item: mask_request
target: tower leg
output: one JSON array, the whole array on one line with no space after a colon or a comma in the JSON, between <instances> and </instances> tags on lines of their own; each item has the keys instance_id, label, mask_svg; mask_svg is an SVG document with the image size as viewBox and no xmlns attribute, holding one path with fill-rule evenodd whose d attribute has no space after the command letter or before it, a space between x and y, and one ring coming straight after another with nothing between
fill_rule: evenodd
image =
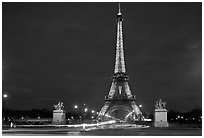
<instances>
[{"instance_id":1,"label":"tower leg","mask_svg":"<svg viewBox=\"0 0 204 138\"><path fill-rule=\"evenodd\" d=\"M97 116L98 120L102 120L102 119L107 111L110 105L110 102L108 101L107 100L99 113L98 118Z\"/></svg>"},{"instance_id":2,"label":"tower leg","mask_svg":"<svg viewBox=\"0 0 204 138\"><path fill-rule=\"evenodd\" d=\"M141 120L143 119L143 117L142 113L139 108L136 104L135 101L131 101L130 103L131 103L132 108L137 116L138 119Z\"/></svg>"}]
</instances>

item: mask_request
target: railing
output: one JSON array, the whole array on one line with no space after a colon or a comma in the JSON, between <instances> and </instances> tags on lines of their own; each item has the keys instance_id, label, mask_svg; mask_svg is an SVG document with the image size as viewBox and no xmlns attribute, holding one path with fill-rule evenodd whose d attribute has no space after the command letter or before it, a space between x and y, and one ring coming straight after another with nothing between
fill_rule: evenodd
<instances>
[{"instance_id":1,"label":"railing","mask_svg":"<svg viewBox=\"0 0 204 138\"><path fill-rule=\"evenodd\" d=\"M118 74L114 74L112 78L113 80L118 81L128 81L129 79L128 75L127 75L123 73L116 73Z\"/></svg>"},{"instance_id":2,"label":"railing","mask_svg":"<svg viewBox=\"0 0 204 138\"><path fill-rule=\"evenodd\" d=\"M126 100L130 101L131 100L135 100L135 96L133 94L131 97L127 97L127 95L119 95L111 97L109 96L105 96L105 100L107 101L118 100Z\"/></svg>"}]
</instances>

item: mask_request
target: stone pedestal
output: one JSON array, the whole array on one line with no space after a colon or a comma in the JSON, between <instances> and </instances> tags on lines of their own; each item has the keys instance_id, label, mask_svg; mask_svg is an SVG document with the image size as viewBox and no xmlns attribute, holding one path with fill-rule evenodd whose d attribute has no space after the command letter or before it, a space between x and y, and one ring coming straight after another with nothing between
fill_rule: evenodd
<instances>
[{"instance_id":1,"label":"stone pedestal","mask_svg":"<svg viewBox=\"0 0 204 138\"><path fill-rule=\"evenodd\" d=\"M62 125L66 124L66 114L64 110L54 110L53 113L53 119L52 123L56 125Z\"/></svg>"},{"instance_id":2,"label":"stone pedestal","mask_svg":"<svg viewBox=\"0 0 204 138\"><path fill-rule=\"evenodd\" d=\"M154 126L157 127L169 127L169 123L167 121L167 109L155 109L154 120Z\"/></svg>"}]
</instances>

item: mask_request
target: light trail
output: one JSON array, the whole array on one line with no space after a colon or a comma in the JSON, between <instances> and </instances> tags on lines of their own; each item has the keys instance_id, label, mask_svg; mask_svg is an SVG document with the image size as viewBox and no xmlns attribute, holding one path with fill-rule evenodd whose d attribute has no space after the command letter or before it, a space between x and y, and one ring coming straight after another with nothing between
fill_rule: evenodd
<instances>
[{"instance_id":1,"label":"light trail","mask_svg":"<svg viewBox=\"0 0 204 138\"><path fill-rule=\"evenodd\" d=\"M101 125L112 124L116 122L115 120L111 120L109 121L101 122L93 124L87 124L83 123L83 124L69 125L15 125L15 127L84 127L82 128L86 127L99 126Z\"/></svg>"},{"instance_id":2,"label":"light trail","mask_svg":"<svg viewBox=\"0 0 204 138\"><path fill-rule=\"evenodd\" d=\"M129 113L125 118L126 119L133 113L135 112L133 111Z\"/></svg>"}]
</instances>

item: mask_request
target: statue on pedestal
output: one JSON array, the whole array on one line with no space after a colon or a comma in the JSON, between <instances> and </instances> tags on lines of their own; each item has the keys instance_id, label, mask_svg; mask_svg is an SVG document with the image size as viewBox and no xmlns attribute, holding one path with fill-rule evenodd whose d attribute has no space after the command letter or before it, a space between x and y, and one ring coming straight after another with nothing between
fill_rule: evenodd
<instances>
[{"instance_id":1,"label":"statue on pedestal","mask_svg":"<svg viewBox=\"0 0 204 138\"><path fill-rule=\"evenodd\" d=\"M54 109L55 108L53 112L53 124L57 125L61 125L66 124L66 115L65 117L66 114L64 108L63 102L58 102L58 104L54 105Z\"/></svg>"},{"instance_id":2,"label":"statue on pedestal","mask_svg":"<svg viewBox=\"0 0 204 138\"><path fill-rule=\"evenodd\" d=\"M157 102L156 100L155 108L154 121L154 126L157 127L168 127L169 125L167 121L167 112L168 112L166 108L166 102L163 102L160 98Z\"/></svg>"},{"instance_id":3,"label":"statue on pedestal","mask_svg":"<svg viewBox=\"0 0 204 138\"><path fill-rule=\"evenodd\" d=\"M166 102L162 102L162 100L160 98L157 102L156 100L155 109L166 109Z\"/></svg>"},{"instance_id":4,"label":"statue on pedestal","mask_svg":"<svg viewBox=\"0 0 204 138\"><path fill-rule=\"evenodd\" d=\"M58 102L58 104L56 105L54 105L55 110L63 110L64 108L63 102Z\"/></svg>"}]
</instances>

